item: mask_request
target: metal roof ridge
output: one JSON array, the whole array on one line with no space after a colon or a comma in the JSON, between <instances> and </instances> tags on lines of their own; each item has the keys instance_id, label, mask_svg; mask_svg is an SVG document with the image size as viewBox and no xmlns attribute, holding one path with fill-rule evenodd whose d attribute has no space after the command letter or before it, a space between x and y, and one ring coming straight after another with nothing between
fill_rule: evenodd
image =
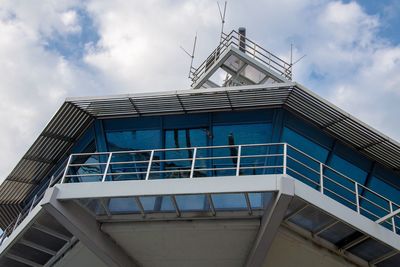
<instances>
[{"instance_id":1,"label":"metal roof ridge","mask_svg":"<svg viewBox=\"0 0 400 267\"><path fill-rule=\"evenodd\" d=\"M329 106L340 113L344 115L345 117L350 119L364 127L368 130L373 132L379 136L386 141L387 141L391 142L400 147L400 141L398 141L392 138L378 130L372 126L368 124L341 108L336 105L328 100L322 97L315 93L311 90L304 86L296 82L294 82L294 86L302 90L307 93L316 98L320 101Z\"/></svg>"},{"instance_id":2,"label":"metal roof ridge","mask_svg":"<svg viewBox=\"0 0 400 267\"><path fill-rule=\"evenodd\" d=\"M117 99L131 98L138 97L171 95L184 94L195 94L211 92L224 91L238 90L255 89L262 89L293 86L298 83L292 82L287 82L285 83L264 84L254 85L249 85L226 87L207 88L199 89L193 89L191 88L187 89L150 92L139 93L119 94L108 95L96 96L72 97L66 98L64 103L69 103L82 102L94 100L94 101L98 100Z\"/></svg>"}]
</instances>

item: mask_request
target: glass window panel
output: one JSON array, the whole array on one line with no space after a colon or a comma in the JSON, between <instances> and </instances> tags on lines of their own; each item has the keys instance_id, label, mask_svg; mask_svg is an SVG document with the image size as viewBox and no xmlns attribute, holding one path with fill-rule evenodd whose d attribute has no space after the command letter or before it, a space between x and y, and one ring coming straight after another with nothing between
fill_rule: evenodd
<instances>
[{"instance_id":1,"label":"glass window panel","mask_svg":"<svg viewBox=\"0 0 400 267\"><path fill-rule=\"evenodd\" d=\"M207 210L209 209L209 205L207 199L205 195L184 195L182 196L176 196L176 200L179 208L182 211L192 211Z\"/></svg>"},{"instance_id":2,"label":"glass window panel","mask_svg":"<svg viewBox=\"0 0 400 267\"><path fill-rule=\"evenodd\" d=\"M228 210L247 209L247 206L244 194L238 194L213 194L211 195L214 206L216 210Z\"/></svg>"},{"instance_id":3,"label":"glass window panel","mask_svg":"<svg viewBox=\"0 0 400 267\"><path fill-rule=\"evenodd\" d=\"M285 127L284 126L282 137L282 142L286 142L292 145L303 152L318 160L322 162L325 162L327 158L329 151L316 143L294 131L289 128Z\"/></svg>"},{"instance_id":4,"label":"glass window panel","mask_svg":"<svg viewBox=\"0 0 400 267\"><path fill-rule=\"evenodd\" d=\"M96 215L102 215L106 214L102 205L101 204L99 199L79 199L78 201L89 210L95 214Z\"/></svg>"},{"instance_id":5,"label":"glass window panel","mask_svg":"<svg viewBox=\"0 0 400 267\"><path fill-rule=\"evenodd\" d=\"M258 83L265 78L266 75L252 66L251 65L247 65L240 74L252 81L256 83Z\"/></svg>"},{"instance_id":6,"label":"glass window panel","mask_svg":"<svg viewBox=\"0 0 400 267\"><path fill-rule=\"evenodd\" d=\"M129 130L127 131L114 131L106 133L107 142L109 150L113 152L117 151L148 150L160 148L160 130ZM126 153L114 153L111 160L112 164L108 171L112 174L106 178L114 180L140 180L145 178L151 151L142 151L144 152ZM160 155L156 153L153 158L154 162L152 169L157 169L159 162L156 161L160 159Z\"/></svg>"},{"instance_id":7,"label":"glass window panel","mask_svg":"<svg viewBox=\"0 0 400 267\"><path fill-rule=\"evenodd\" d=\"M304 209L290 218L289 221L298 225L312 232L326 225L335 221L335 219L321 211L311 206L309 206Z\"/></svg>"},{"instance_id":8,"label":"glass window panel","mask_svg":"<svg viewBox=\"0 0 400 267\"><path fill-rule=\"evenodd\" d=\"M232 147L216 148L211 151L214 158L219 157L213 160L212 164L214 171L213 175L218 176L235 175L236 173L238 150L237 145L242 144L259 144L268 143L271 138L272 127L271 124L262 124L249 124L227 125L217 125L213 127L214 134L213 137L213 146L230 146ZM243 159L240 167L244 167L241 171L241 175L250 173L261 174L265 173L265 169L259 168L261 166L265 166L267 158L263 156ZM264 155L268 153L268 147L262 146L258 147L243 147L241 155Z\"/></svg>"},{"instance_id":9,"label":"glass window panel","mask_svg":"<svg viewBox=\"0 0 400 267\"><path fill-rule=\"evenodd\" d=\"M159 197L154 196L151 196L147 197L141 197L139 198L146 213L147 212L171 212L175 211L175 209L172 203L171 198L170 196L157 196Z\"/></svg>"},{"instance_id":10,"label":"glass window panel","mask_svg":"<svg viewBox=\"0 0 400 267\"><path fill-rule=\"evenodd\" d=\"M392 248L386 245L379 241L377 241L371 238L368 239L350 248L348 251L357 256L369 262L373 260L383 256L394 250Z\"/></svg>"},{"instance_id":11,"label":"glass window panel","mask_svg":"<svg viewBox=\"0 0 400 267\"><path fill-rule=\"evenodd\" d=\"M361 169L340 157L336 155L333 155L330 164L329 164L332 169L328 168L324 169L324 186L326 190L326 194L333 198L339 202L349 207L349 208L356 209L355 181L361 184L364 184L367 173Z\"/></svg>"},{"instance_id":12,"label":"glass window panel","mask_svg":"<svg viewBox=\"0 0 400 267\"><path fill-rule=\"evenodd\" d=\"M244 62L236 57L235 55L231 55L224 63L224 65L235 71L238 71L244 64Z\"/></svg>"},{"instance_id":13,"label":"glass window panel","mask_svg":"<svg viewBox=\"0 0 400 267\"><path fill-rule=\"evenodd\" d=\"M357 166L344 159L343 158L336 155L333 155L332 159L329 165L333 168L339 172L356 181L359 183L364 184L368 173Z\"/></svg>"},{"instance_id":14,"label":"glass window panel","mask_svg":"<svg viewBox=\"0 0 400 267\"><path fill-rule=\"evenodd\" d=\"M106 132L107 143L109 151L118 151L141 150L148 150L160 148L160 130L128 130L126 131L114 131Z\"/></svg>"},{"instance_id":15,"label":"glass window panel","mask_svg":"<svg viewBox=\"0 0 400 267\"><path fill-rule=\"evenodd\" d=\"M388 184L384 181L376 176L372 176L367 186L376 193L370 191L365 189L359 191L360 196L361 198L360 205L364 211L370 217L375 220L386 215L390 212L390 205L388 199L395 203L399 203L399 190L391 185ZM395 204L393 204L393 210L395 210L399 207ZM386 226L392 227L388 223Z\"/></svg>"},{"instance_id":16,"label":"glass window panel","mask_svg":"<svg viewBox=\"0 0 400 267\"><path fill-rule=\"evenodd\" d=\"M67 175L73 175L70 177L66 177L65 183L78 182L96 182L102 180L103 174L104 166L98 163L105 163L107 159L107 155L87 155L74 155L71 160L71 164L76 166L69 166ZM83 151L83 153L95 153L96 149L94 141L93 140Z\"/></svg>"},{"instance_id":17,"label":"glass window panel","mask_svg":"<svg viewBox=\"0 0 400 267\"><path fill-rule=\"evenodd\" d=\"M349 237L353 236L356 232L356 230L355 230L346 224L341 222L339 222L324 231L318 236L320 236L325 239L334 244L337 245L342 241Z\"/></svg>"},{"instance_id":18,"label":"glass window panel","mask_svg":"<svg viewBox=\"0 0 400 267\"><path fill-rule=\"evenodd\" d=\"M388 198L398 204L400 204L400 189L399 189L394 186L387 183L382 179L378 177L374 176L372 176L370 181L367 186L379 194Z\"/></svg>"},{"instance_id":19,"label":"glass window panel","mask_svg":"<svg viewBox=\"0 0 400 267\"><path fill-rule=\"evenodd\" d=\"M269 192L267 193L251 193L247 194L249 195L250 204L252 209L263 209L272 201L274 194L275 193Z\"/></svg>"},{"instance_id":20,"label":"glass window panel","mask_svg":"<svg viewBox=\"0 0 400 267\"><path fill-rule=\"evenodd\" d=\"M165 148L176 148L176 150L170 150L165 152L165 156L166 162L164 162L163 169L165 171L164 176L167 178L185 178L189 177L191 168L194 149L184 149L190 147L198 147L207 146L207 140L209 133L208 129L202 128L196 129L183 129L165 130ZM207 149L199 149L196 154L196 158L203 158L207 156ZM197 169L202 169L206 168L206 165L201 165L203 161L199 161L195 164ZM195 174L198 176L205 176L202 170L197 170Z\"/></svg>"},{"instance_id":21,"label":"glass window panel","mask_svg":"<svg viewBox=\"0 0 400 267\"><path fill-rule=\"evenodd\" d=\"M138 213L139 211L136 202L133 198L129 198L127 197L125 198L113 198L109 199L108 203L108 207L109 211L113 214L128 213Z\"/></svg>"}]
</instances>

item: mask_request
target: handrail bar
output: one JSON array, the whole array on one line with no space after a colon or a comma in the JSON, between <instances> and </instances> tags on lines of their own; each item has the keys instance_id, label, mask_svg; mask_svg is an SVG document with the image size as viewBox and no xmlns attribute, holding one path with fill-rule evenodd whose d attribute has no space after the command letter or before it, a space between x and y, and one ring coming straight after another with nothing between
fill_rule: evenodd
<instances>
[{"instance_id":1,"label":"handrail bar","mask_svg":"<svg viewBox=\"0 0 400 267\"><path fill-rule=\"evenodd\" d=\"M129 154L138 153L151 152L152 150L161 152L168 151L190 150L193 150L194 148L201 149L209 149L228 148L237 147L240 145L219 145L217 146L206 146L192 147L170 148L149 149L143 150L130 150L120 151L104 152L82 153L75 153L71 155L76 156L81 156L102 155L108 155L109 153L118 154ZM240 146L244 147L249 147L270 146L276 146L283 145L286 143L278 142L276 143L270 143L248 144L244 144Z\"/></svg>"},{"instance_id":2,"label":"handrail bar","mask_svg":"<svg viewBox=\"0 0 400 267\"><path fill-rule=\"evenodd\" d=\"M200 65L196 68L192 67L190 71L190 77L194 84L202 74L207 70L207 66L212 62L214 63L219 56L230 46L233 45L237 47L242 47L247 52L279 73L282 76L290 80L292 75L292 64L287 62L261 46L244 35L245 41L242 45L238 31L233 30L228 34L222 33L222 39L220 43Z\"/></svg>"}]
</instances>

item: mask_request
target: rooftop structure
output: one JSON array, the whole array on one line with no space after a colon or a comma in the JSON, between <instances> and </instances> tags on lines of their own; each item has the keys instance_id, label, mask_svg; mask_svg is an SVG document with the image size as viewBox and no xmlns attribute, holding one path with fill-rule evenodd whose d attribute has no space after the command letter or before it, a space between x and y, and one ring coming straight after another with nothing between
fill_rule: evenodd
<instances>
[{"instance_id":1,"label":"rooftop structure","mask_svg":"<svg viewBox=\"0 0 400 267\"><path fill-rule=\"evenodd\" d=\"M191 69L192 89L168 92L67 99L34 143L0 187L0 226L4 231L0 241L0 266L292 266L400 266L400 144L360 121L292 80L292 65L279 58L236 31L223 35L221 43L199 67Z\"/></svg>"}]
</instances>

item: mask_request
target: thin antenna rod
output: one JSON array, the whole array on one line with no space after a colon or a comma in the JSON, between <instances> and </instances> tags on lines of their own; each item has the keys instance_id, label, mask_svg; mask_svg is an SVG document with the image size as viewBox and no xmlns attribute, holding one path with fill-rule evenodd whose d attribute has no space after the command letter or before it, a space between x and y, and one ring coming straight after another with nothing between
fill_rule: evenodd
<instances>
[{"instance_id":1,"label":"thin antenna rod","mask_svg":"<svg viewBox=\"0 0 400 267\"><path fill-rule=\"evenodd\" d=\"M290 65L292 68L293 62L293 43L291 43L290 52Z\"/></svg>"},{"instance_id":2,"label":"thin antenna rod","mask_svg":"<svg viewBox=\"0 0 400 267\"><path fill-rule=\"evenodd\" d=\"M190 68L189 71L188 78L191 78L192 68L193 70L193 64L195 52L197 41L197 31L194 39L194 40L192 52L191 54L184 48L181 46L180 47L185 53L186 54L191 58Z\"/></svg>"},{"instance_id":3,"label":"thin antenna rod","mask_svg":"<svg viewBox=\"0 0 400 267\"><path fill-rule=\"evenodd\" d=\"M194 40L192 52L191 58L191 62L189 72L189 77L190 79L190 75L192 71L194 58L196 46L197 40L197 31L194 39Z\"/></svg>"},{"instance_id":4,"label":"thin antenna rod","mask_svg":"<svg viewBox=\"0 0 400 267\"><path fill-rule=\"evenodd\" d=\"M291 43L290 52L290 63L289 68L291 72L291 77L293 74L293 66L300 61L305 57L306 57L306 54L304 54L304 55L293 62L293 43Z\"/></svg>"},{"instance_id":5,"label":"thin antenna rod","mask_svg":"<svg viewBox=\"0 0 400 267\"><path fill-rule=\"evenodd\" d=\"M294 62L293 62L292 66L299 62L301 60L308 55L304 54L303 56L298 59Z\"/></svg>"},{"instance_id":6,"label":"thin antenna rod","mask_svg":"<svg viewBox=\"0 0 400 267\"><path fill-rule=\"evenodd\" d=\"M224 5L224 9L222 13L219 2L217 1L218 8L221 20L221 26L220 43L224 42L223 41L224 27L225 21L226 9L227 5L227 1L225 1Z\"/></svg>"}]
</instances>

